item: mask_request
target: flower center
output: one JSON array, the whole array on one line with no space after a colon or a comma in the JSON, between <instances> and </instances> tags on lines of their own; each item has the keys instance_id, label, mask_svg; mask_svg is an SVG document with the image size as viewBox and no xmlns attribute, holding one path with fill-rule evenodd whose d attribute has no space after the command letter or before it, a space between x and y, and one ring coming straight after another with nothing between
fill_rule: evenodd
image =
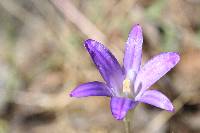
<instances>
[{"instance_id":1,"label":"flower center","mask_svg":"<svg viewBox=\"0 0 200 133\"><path fill-rule=\"evenodd\" d=\"M123 82L123 93L130 94L131 92L131 88L130 87L131 81L129 79L125 79Z\"/></svg>"}]
</instances>

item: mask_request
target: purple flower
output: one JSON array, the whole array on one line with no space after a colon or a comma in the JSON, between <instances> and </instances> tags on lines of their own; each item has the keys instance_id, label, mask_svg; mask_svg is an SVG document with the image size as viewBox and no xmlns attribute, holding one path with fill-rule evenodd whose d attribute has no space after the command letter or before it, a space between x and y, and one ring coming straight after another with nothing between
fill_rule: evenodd
<instances>
[{"instance_id":1,"label":"purple flower","mask_svg":"<svg viewBox=\"0 0 200 133\"><path fill-rule=\"evenodd\" d=\"M178 54L174 52L168 52L162 53L154 57L142 66L141 67L142 49L142 45L143 41L142 30L139 25L135 25L130 32L128 39L126 43L125 53L123 62L124 64L122 68L117 60L111 52L105 47L100 43L94 40L89 39L85 41L85 46L89 53L92 59L102 76L106 83L96 81L83 84L77 87L71 92L70 96L75 97L100 96L107 96L111 98L110 102L110 106L112 114L117 120L122 120L126 115L129 110L132 109L140 102L146 103L168 111L173 111L174 107L170 101L165 95L160 92L156 90L146 90L151 86L157 81L171 69L179 62L180 58Z\"/></svg>"}]
</instances>

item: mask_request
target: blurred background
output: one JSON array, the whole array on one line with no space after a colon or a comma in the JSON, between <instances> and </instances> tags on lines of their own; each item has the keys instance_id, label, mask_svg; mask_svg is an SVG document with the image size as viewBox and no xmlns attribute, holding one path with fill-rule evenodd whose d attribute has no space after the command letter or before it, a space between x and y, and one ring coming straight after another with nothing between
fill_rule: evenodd
<instances>
[{"instance_id":1,"label":"blurred background","mask_svg":"<svg viewBox=\"0 0 200 133\"><path fill-rule=\"evenodd\" d=\"M90 38L94 39L103 43L111 50L122 64L124 45L131 27L135 24L139 23L143 28L144 37L143 52L143 63L154 55L164 51L178 51L181 56L181 60L177 66L159 81L153 87L158 89L168 96L173 102L177 112L170 113L148 105L140 104L134 111L134 115L130 115L132 131L136 133L200 133L200 0L92 0L0 0L0 133L124 133L123 123L114 119L111 114L109 107L109 98L99 97L93 97L78 99L69 97L70 91L79 84L90 81L98 80L103 81L83 45L84 40Z\"/></svg>"}]
</instances>

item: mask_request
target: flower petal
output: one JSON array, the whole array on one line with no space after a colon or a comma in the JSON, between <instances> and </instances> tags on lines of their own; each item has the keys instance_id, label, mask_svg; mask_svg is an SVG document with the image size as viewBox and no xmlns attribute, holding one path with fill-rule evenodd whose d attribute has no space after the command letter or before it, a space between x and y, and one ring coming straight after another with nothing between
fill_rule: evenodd
<instances>
[{"instance_id":1,"label":"flower petal","mask_svg":"<svg viewBox=\"0 0 200 133\"><path fill-rule=\"evenodd\" d=\"M110 96L108 97L112 96L111 90L109 90L108 86L105 84L101 82L95 81L94 82L90 82L83 84L80 85L73 90L70 95L72 97L81 97L96 96Z\"/></svg>"},{"instance_id":2,"label":"flower petal","mask_svg":"<svg viewBox=\"0 0 200 133\"><path fill-rule=\"evenodd\" d=\"M165 52L167 53L162 53L156 56L149 61L142 67L138 73L134 86L135 92L138 92L140 89L140 93L147 89L152 85L164 75L179 62L180 58L178 54L174 52Z\"/></svg>"},{"instance_id":3,"label":"flower petal","mask_svg":"<svg viewBox=\"0 0 200 133\"><path fill-rule=\"evenodd\" d=\"M129 34L128 41L127 39L126 45L124 59L124 67L125 71L129 78L129 79L133 79L135 74L137 73L140 68L142 55L142 42L143 44L142 28L138 25L134 25L132 29Z\"/></svg>"},{"instance_id":4,"label":"flower petal","mask_svg":"<svg viewBox=\"0 0 200 133\"><path fill-rule=\"evenodd\" d=\"M85 41L85 46L87 49L96 66L99 70L103 78L107 83L109 87L114 89L116 95L118 96L119 90L120 89L122 88L122 84L123 80L124 79L122 70L120 65L117 60L107 48L106 48L100 43L90 39L89 39Z\"/></svg>"},{"instance_id":5,"label":"flower petal","mask_svg":"<svg viewBox=\"0 0 200 133\"><path fill-rule=\"evenodd\" d=\"M136 106L134 105L138 104L132 100L128 98L118 97L112 97L110 102L110 106L112 114L117 120L122 120L126 115L128 111L134 107Z\"/></svg>"},{"instance_id":6,"label":"flower petal","mask_svg":"<svg viewBox=\"0 0 200 133\"><path fill-rule=\"evenodd\" d=\"M148 91L144 91L142 95L138 96L136 96L135 100L139 102L143 102L149 104L150 104L159 108L164 109L168 111L173 112L174 110L174 108L171 102L170 101L165 95L158 91L154 90L146 90Z\"/></svg>"}]
</instances>

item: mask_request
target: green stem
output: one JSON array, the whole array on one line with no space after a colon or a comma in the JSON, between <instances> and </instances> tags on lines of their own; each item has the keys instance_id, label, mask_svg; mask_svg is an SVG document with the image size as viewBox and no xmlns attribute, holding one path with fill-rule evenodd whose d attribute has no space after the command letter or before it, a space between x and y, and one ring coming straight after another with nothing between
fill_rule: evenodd
<instances>
[{"instance_id":1,"label":"green stem","mask_svg":"<svg viewBox=\"0 0 200 133\"><path fill-rule=\"evenodd\" d=\"M124 122L125 129L125 133L130 133L130 120L128 119L128 115L124 118L123 122Z\"/></svg>"}]
</instances>

